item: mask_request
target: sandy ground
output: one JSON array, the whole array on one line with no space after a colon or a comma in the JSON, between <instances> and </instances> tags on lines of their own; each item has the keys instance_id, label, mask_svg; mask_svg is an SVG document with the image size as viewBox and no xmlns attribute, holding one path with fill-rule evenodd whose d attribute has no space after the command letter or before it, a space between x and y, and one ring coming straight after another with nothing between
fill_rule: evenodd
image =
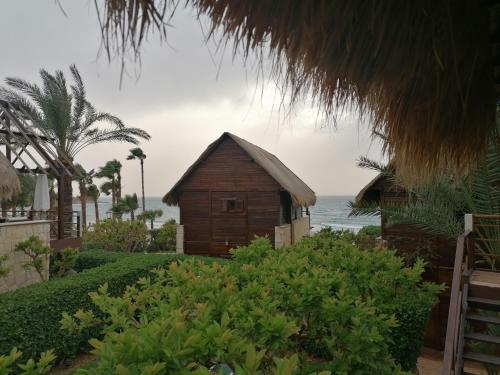
<instances>
[{"instance_id":1,"label":"sandy ground","mask_svg":"<svg viewBox=\"0 0 500 375\"><path fill-rule=\"evenodd\" d=\"M60 365L56 367L50 371L50 375L67 375L71 374L79 368L86 365L90 363L96 358L91 354L82 353L78 355L70 365Z\"/></svg>"},{"instance_id":2,"label":"sandy ground","mask_svg":"<svg viewBox=\"0 0 500 375\"><path fill-rule=\"evenodd\" d=\"M418 371L418 375L441 375L442 367L442 353L428 349L424 349L422 355L419 357L417 367ZM58 366L49 373L52 375L65 375L72 374L77 369L90 363L94 360L94 356L89 354L80 354L70 366ZM487 372L481 367L474 364L467 363L465 369L469 373L477 375L487 375Z\"/></svg>"},{"instance_id":3,"label":"sandy ground","mask_svg":"<svg viewBox=\"0 0 500 375\"><path fill-rule=\"evenodd\" d=\"M441 375L442 367L442 353L438 352L428 349L424 349L421 356L419 357L417 367L419 375ZM487 373L482 367L475 364L470 363L466 363L465 367L465 371L472 374L479 375L487 375Z\"/></svg>"}]
</instances>

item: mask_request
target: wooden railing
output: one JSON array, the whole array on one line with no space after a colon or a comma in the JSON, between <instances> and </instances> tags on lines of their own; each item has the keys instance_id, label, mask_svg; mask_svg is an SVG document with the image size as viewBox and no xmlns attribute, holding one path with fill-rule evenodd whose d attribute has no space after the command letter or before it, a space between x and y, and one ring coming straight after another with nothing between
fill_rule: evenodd
<instances>
[{"instance_id":1,"label":"wooden railing","mask_svg":"<svg viewBox=\"0 0 500 375\"><path fill-rule=\"evenodd\" d=\"M464 234L458 237L457 243L450 298L444 355L442 375L458 374L457 368L461 365L461 349L459 344L460 338L460 333L462 329L461 324L461 315L463 291L463 277L464 271L468 270L471 263L469 262L466 250L466 244L469 244L470 238L472 231L468 229Z\"/></svg>"},{"instance_id":2,"label":"wooden railing","mask_svg":"<svg viewBox=\"0 0 500 375\"><path fill-rule=\"evenodd\" d=\"M0 223L19 222L37 220L47 220L51 222L50 235L51 239L74 237L81 237L81 226L80 211L75 211L67 212L63 219L64 236L59 235L58 214L56 210L39 211L31 210L23 210L25 211L17 210L0 210Z\"/></svg>"},{"instance_id":3,"label":"wooden railing","mask_svg":"<svg viewBox=\"0 0 500 375\"><path fill-rule=\"evenodd\" d=\"M463 362L462 355L464 340L465 315L461 314L467 306L468 278L473 269L498 270L498 262L500 258L500 215L469 214L465 216L465 233L458 237L455 258L450 298L442 375L457 375L462 373Z\"/></svg>"}]
</instances>

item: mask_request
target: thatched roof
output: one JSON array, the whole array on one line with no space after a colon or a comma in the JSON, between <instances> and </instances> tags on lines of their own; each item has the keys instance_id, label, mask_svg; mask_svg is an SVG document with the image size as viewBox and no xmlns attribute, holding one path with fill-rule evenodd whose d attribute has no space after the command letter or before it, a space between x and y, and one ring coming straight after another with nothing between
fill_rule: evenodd
<instances>
[{"instance_id":1,"label":"thatched roof","mask_svg":"<svg viewBox=\"0 0 500 375\"><path fill-rule=\"evenodd\" d=\"M327 115L332 116L339 107L349 109L354 104L370 119L374 129L386 134L385 149L394 161L399 173L420 177L444 168L461 172L473 165L482 155L488 140L494 132L496 98L495 83L500 70L494 67L500 63L499 33L500 15L500 0L481 1L459 0L338 0L316 1L222 0L185 0L188 4L210 19L214 30L223 31L209 34L233 40L247 56L252 49L262 58L270 48L275 75L291 90L292 102L304 94L311 93ZM166 33L168 20L178 2L174 0L107 0L104 6L97 5L105 44L108 50L123 53L130 47L137 52L149 29Z\"/></svg>"},{"instance_id":2,"label":"thatched roof","mask_svg":"<svg viewBox=\"0 0 500 375\"><path fill-rule=\"evenodd\" d=\"M21 188L19 179L16 170L4 155L0 152L0 198L7 198L11 196L20 192Z\"/></svg>"},{"instance_id":3,"label":"thatched roof","mask_svg":"<svg viewBox=\"0 0 500 375\"><path fill-rule=\"evenodd\" d=\"M370 181L367 185L362 188L356 196L354 201L355 203L366 202L378 202L379 198L380 188L381 190L380 183L387 177L385 173L380 173Z\"/></svg>"},{"instance_id":4,"label":"thatched roof","mask_svg":"<svg viewBox=\"0 0 500 375\"><path fill-rule=\"evenodd\" d=\"M225 132L217 140L210 144L207 148L194 163L187 170L181 178L163 198L163 202L169 205L176 205L178 202L178 189L182 184L191 174L219 145L223 141L227 138L231 139L235 142L253 159L255 163L261 167L286 191L290 194L292 201L293 207L303 206L307 207L315 205L316 200L316 196L313 190L311 189L274 155L263 149L229 132Z\"/></svg>"}]
</instances>

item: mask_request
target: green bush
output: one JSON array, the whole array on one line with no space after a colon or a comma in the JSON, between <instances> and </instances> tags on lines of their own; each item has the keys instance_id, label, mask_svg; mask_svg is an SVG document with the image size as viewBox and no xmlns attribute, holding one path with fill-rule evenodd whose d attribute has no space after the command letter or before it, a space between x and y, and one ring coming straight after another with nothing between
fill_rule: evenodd
<instances>
[{"instance_id":1,"label":"green bush","mask_svg":"<svg viewBox=\"0 0 500 375\"><path fill-rule=\"evenodd\" d=\"M347 235L323 235L305 239L299 243L281 250L273 250L267 239L256 239L250 246L235 250L233 262L207 264L191 259L170 266L168 270L157 270L152 277L143 279L120 298L112 298L105 287L91 296L100 313L80 311L72 317L65 315L63 327L71 332L85 332L103 326L104 339L90 341L98 360L92 371L78 370L78 374L109 374L119 368L124 373L208 374L212 366L229 366L241 374L290 374L294 371L305 373L312 368L330 373L383 374L402 372L402 368L413 369L424 331L425 323L440 288L420 281L424 263L418 262L411 268L404 268L402 260L389 251L363 251L354 246ZM409 300L418 301L419 307L417 313Z\"/></svg>"},{"instance_id":2,"label":"green bush","mask_svg":"<svg viewBox=\"0 0 500 375\"><path fill-rule=\"evenodd\" d=\"M83 244L84 248L102 249L103 250L129 252L137 252L146 250L148 246L148 231L146 226L143 221L138 220L128 221L108 219L92 225L84 234L83 239Z\"/></svg>"},{"instance_id":3,"label":"green bush","mask_svg":"<svg viewBox=\"0 0 500 375\"><path fill-rule=\"evenodd\" d=\"M75 262L74 269L75 271L80 272L84 270L95 268L105 264L115 262L132 254L126 254L122 252L117 252L102 250L84 250L86 251L81 251Z\"/></svg>"},{"instance_id":4,"label":"green bush","mask_svg":"<svg viewBox=\"0 0 500 375\"><path fill-rule=\"evenodd\" d=\"M106 282L111 295L120 295L125 290L126 286L134 283L138 278L149 274L150 270L184 257L179 255L131 254L121 259L81 273L51 280L9 292L0 295L0 355L8 354L14 346L23 352L23 358L37 357L40 353L53 348L59 358L71 358L81 349L82 345L86 346L89 339L99 334L97 329L81 334L71 334L61 330L60 322L63 312L75 313L79 309L91 309L93 305L88 294L96 290Z\"/></svg>"},{"instance_id":5,"label":"green bush","mask_svg":"<svg viewBox=\"0 0 500 375\"><path fill-rule=\"evenodd\" d=\"M153 229L151 232L151 241L149 249L150 251L159 252L175 252L176 248L176 221L172 219L164 224L161 228L157 229Z\"/></svg>"},{"instance_id":6,"label":"green bush","mask_svg":"<svg viewBox=\"0 0 500 375\"><path fill-rule=\"evenodd\" d=\"M367 225L369 226L364 226L358 233L358 235L365 235L379 237L382 235L381 230L381 226L379 225Z\"/></svg>"},{"instance_id":7,"label":"green bush","mask_svg":"<svg viewBox=\"0 0 500 375\"><path fill-rule=\"evenodd\" d=\"M50 278L60 277L68 275L70 272L75 271L75 264L79 255L79 249L75 248L67 247L59 251L50 255L50 263L49 272Z\"/></svg>"}]
</instances>

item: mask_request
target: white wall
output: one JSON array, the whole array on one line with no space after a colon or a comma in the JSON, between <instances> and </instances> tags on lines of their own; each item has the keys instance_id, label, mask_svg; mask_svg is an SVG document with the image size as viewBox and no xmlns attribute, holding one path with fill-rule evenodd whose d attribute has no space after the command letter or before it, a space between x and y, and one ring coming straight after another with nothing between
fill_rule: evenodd
<instances>
[{"instance_id":1,"label":"white wall","mask_svg":"<svg viewBox=\"0 0 500 375\"><path fill-rule=\"evenodd\" d=\"M185 253L184 252L184 226L182 225L177 225L176 228L176 253L181 254Z\"/></svg>"},{"instance_id":2,"label":"white wall","mask_svg":"<svg viewBox=\"0 0 500 375\"><path fill-rule=\"evenodd\" d=\"M285 225L275 227L275 248L278 249L291 244L291 227L290 223Z\"/></svg>"},{"instance_id":3,"label":"white wall","mask_svg":"<svg viewBox=\"0 0 500 375\"><path fill-rule=\"evenodd\" d=\"M310 216L305 216L292 221L293 240L294 242L295 243L299 241L305 236L310 234Z\"/></svg>"}]
</instances>

